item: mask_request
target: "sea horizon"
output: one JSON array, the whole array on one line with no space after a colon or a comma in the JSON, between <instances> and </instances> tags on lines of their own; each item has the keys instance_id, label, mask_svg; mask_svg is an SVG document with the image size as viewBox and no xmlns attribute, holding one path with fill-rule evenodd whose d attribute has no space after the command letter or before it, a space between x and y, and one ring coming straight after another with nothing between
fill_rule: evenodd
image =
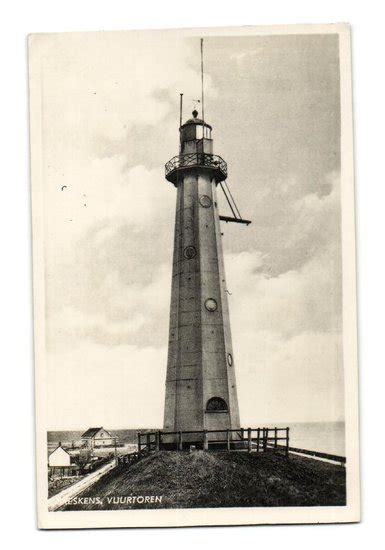
<instances>
[{"instance_id":1,"label":"sea horizon","mask_svg":"<svg viewBox=\"0 0 385 550\"><path fill-rule=\"evenodd\" d=\"M290 446L310 450L344 456L345 454L345 423L342 419L337 421L288 422L284 423L261 423L259 427L266 427L271 428L288 426L290 429ZM69 445L72 441L76 441L80 439L82 434L86 431L87 427L79 430L49 430L47 433L47 441L49 448L60 442L64 445ZM118 436L121 442L130 443L136 443L136 432L143 430L160 430L160 427L113 428L105 428L113 435Z\"/></svg>"}]
</instances>

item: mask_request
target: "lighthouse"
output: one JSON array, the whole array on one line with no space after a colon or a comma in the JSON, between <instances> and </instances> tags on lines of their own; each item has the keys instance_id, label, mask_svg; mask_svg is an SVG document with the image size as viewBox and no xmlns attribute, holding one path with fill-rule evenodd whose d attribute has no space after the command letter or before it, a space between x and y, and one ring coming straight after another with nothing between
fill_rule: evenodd
<instances>
[{"instance_id":1,"label":"lighthouse","mask_svg":"<svg viewBox=\"0 0 385 550\"><path fill-rule=\"evenodd\" d=\"M234 356L231 336L227 290L224 266L220 220L240 221L218 215L217 186L227 179L227 163L213 151L212 127L198 116L198 112L194 110L190 119L180 126L180 152L165 165L166 179L176 187L176 206L168 352L164 418L164 432L188 432L210 430L235 430L240 428ZM198 442L200 438L190 433L183 441Z\"/></svg>"}]
</instances>

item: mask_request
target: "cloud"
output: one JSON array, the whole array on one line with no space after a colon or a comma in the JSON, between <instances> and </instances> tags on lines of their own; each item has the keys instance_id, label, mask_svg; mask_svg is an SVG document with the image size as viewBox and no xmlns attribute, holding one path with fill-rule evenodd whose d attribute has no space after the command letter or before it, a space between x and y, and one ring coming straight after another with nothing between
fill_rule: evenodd
<instances>
[{"instance_id":1,"label":"cloud","mask_svg":"<svg viewBox=\"0 0 385 550\"><path fill-rule=\"evenodd\" d=\"M301 181L294 177L288 177L270 183L268 188L262 186L254 200L243 203L237 200L243 216L252 220L252 224L246 228L225 226L225 249L238 255L242 250L255 251L258 255L258 265L254 265L254 270L268 277L276 277L288 271L298 270L319 254L326 248L332 248L333 254L332 263L329 262L330 274L337 280L340 276L341 265L340 238L340 174L335 172L325 174L316 192L301 187ZM225 210L224 199L220 197L220 209ZM239 195L239 191L231 187L235 196Z\"/></svg>"},{"instance_id":2,"label":"cloud","mask_svg":"<svg viewBox=\"0 0 385 550\"><path fill-rule=\"evenodd\" d=\"M164 163L178 151L178 92L185 91L185 116L193 99L199 96L199 40L183 40L164 32L151 35L138 33L99 33L56 35L44 38L43 87L44 182L47 309L50 419L52 427L79 428L92 423L116 427L160 425L162 416L176 191L164 178ZM208 121L214 122L215 150L229 161L230 185L243 215L254 222L246 228L231 223L223 226L230 311L242 422L252 424L267 421L343 418L343 397L341 331L341 261L340 234L338 44L332 36L211 38L207 53L206 96ZM232 58L231 74L222 68Z\"/></svg>"},{"instance_id":3,"label":"cloud","mask_svg":"<svg viewBox=\"0 0 385 550\"><path fill-rule=\"evenodd\" d=\"M230 255L226 256L227 283L231 293L231 316L234 326L238 329L236 334L239 338L244 329L245 312L247 312L247 330L254 331L269 331L277 333L283 338L288 338L306 332L337 332L341 330L341 294L340 283L335 281L332 270L334 262L334 250L326 249L323 254L316 257L298 271L292 270L273 278L266 277L257 271L261 257L250 252L237 255Z\"/></svg>"},{"instance_id":4,"label":"cloud","mask_svg":"<svg viewBox=\"0 0 385 550\"><path fill-rule=\"evenodd\" d=\"M248 425L258 425L265 422L339 420L344 419L344 407L341 320L342 304L341 273L341 255L339 237L339 186L337 177L329 177L333 184L329 194L319 196L313 193L287 203L287 211L282 221L283 228L272 226L266 248L225 254L227 285L231 292L229 302L238 390L242 422ZM286 223L292 218L293 224Z\"/></svg>"},{"instance_id":5,"label":"cloud","mask_svg":"<svg viewBox=\"0 0 385 550\"><path fill-rule=\"evenodd\" d=\"M287 410L291 410L292 420L343 418L343 393L341 353L341 301L338 226L339 178L330 174L324 181L329 193L312 193L287 201L287 211L282 222L285 228L272 226L270 247L264 251L253 249L236 253L227 252L225 258L230 307L239 395L244 422L254 423L263 419L280 422ZM96 348L109 365L109 349L113 357L120 352L123 363L132 345L137 359L150 369L148 348L163 350L167 341L175 189L165 184L161 170L149 170L141 166L126 171L123 157L98 159L89 164L87 199L90 206L95 202L95 209L89 208L86 232L73 229L73 240L66 257L60 251L66 247L67 235L60 228L58 212L66 219L68 212L58 207L54 209L56 227L63 240L53 239L47 280L48 300L48 341L58 379L62 379L68 361L80 361L80 350L87 348L87 365ZM158 377L154 382L163 389L166 360L158 366ZM79 215L84 211L67 197L67 208L77 208ZM135 373L129 370L130 384L137 384ZM280 233L282 237L276 250L272 245ZM68 341L74 353L73 359L68 356ZM60 192L52 191L58 201L63 200ZM286 221L292 218L295 222L290 226ZM289 181L288 190L295 184ZM122 371L116 371L117 380Z\"/></svg>"},{"instance_id":6,"label":"cloud","mask_svg":"<svg viewBox=\"0 0 385 550\"><path fill-rule=\"evenodd\" d=\"M65 191L53 186L47 192L48 209L46 216L48 230L46 241L46 275L49 348L68 342L69 337L77 341L84 338L111 345L115 343L134 342L146 345L149 332L151 332L153 345L158 346L167 339L167 323L162 322L168 311L171 282L171 263L176 194L174 187L165 182L163 172L159 169L149 170L140 165L129 170L124 168L125 158L115 157L106 159L94 159L79 170L70 174Z\"/></svg>"},{"instance_id":7,"label":"cloud","mask_svg":"<svg viewBox=\"0 0 385 550\"><path fill-rule=\"evenodd\" d=\"M84 342L74 348L68 346L64 353L48 355L47 372L49 389L47 399L49 429L83 429L93 425L102 425L111 428L161 427L163 413L166 359L167 348L138 347L133 345L118 345L110 348L90 342Z\"/></svg>"},{"instance_id":8,"label":"cloud","mask_svg":"<svg viewBox=\"0 0 385 550\"><path fill-rule=\"evenodd\" d=\"M118 270L110 269L108 273L93 272L87 262L76 267L62 279L60 289L57 285L51 287L47 333L47 348L52 352L65 351L69 341L72 347L77 347L84 341L94 342L108 347L129 344L146 347L150 345L154 347L162 347L167 342L169 299L169 290L171 286L171 271L169 265L161 264L157 270L151 273L151 278L147 281L125 282L121 278Z\"/></svg>"},{"instance_id":9,"label":"cloud","mask_svg":"<svg viewBox=\"0 0 385 550\"><path fill-rule=\"evenodd\" d=\"M266 423L282 423L344 420L343 373L341 339L339 334L304 332L289 339L281 339L277 333L269 331L249 331L238 336L235 354L235 363L241 420L244 425L260 425Z\"/></svg>"},{"instance_id":10,"label":"cloud","mask_svg":"<svg viewBox=\"0 0 385 550\"><path fill-rule=\"evenodd\" d=\"M259 55L263 54L263 49L264 48L260 47L254 49L242 51L238 51L231 54L230 57L231 60L235 60L236 62L240 62L244 61L249 58L252 58L255 62L255 57Z\"/></svg>"},{"instance_id":11,"label":"cloud","mask_svg":"<svg viewBox=\"0 0 385 550\"><path fill-rule=\"evenodd\" d=\"M64 175L59 179L52 176L50 184L46 186L47 223L61 244L86 233L91 233L90 228L97 224L99 233L107 222L120 223L124 221L134 228L148 227L155 223L161 224L168 223L172 217L175 204L175 191L173 186L165 181L163 168L150 169L139 165L127 170L125 156L116 156L111 158L85 160L72 167L70 161L65 161ZM67 188L62 190L63 184Z\"/></svg>"},{"instance_id":12,"label":"cloud","mask_svg":"<svg viewBox=\"0 0 385 550\"><path fill-rule=\"evenodd\" d=\"M192 99L200 96L200 63L198 39L186 39L164 31L151 35L140 33L75 33L50 35L48 40L42 42L42 67L44 96L47 100L44 105L44 131L46 138L46 156L49 160L48 164L54 163L58 157L76 159L84 155L90 156L97 152L98 156L111 155L111 147L120 153L128 141L132 148L136 130L142 126L157 127L177 147L177 135L179 104L179 93L185 91L186 109L192 105ZM205 82L205 94L208 99L216 95L209 74Z\"/></svg>"},{"instance_id":13,"label":"cloud","mask_svg":"<svg viewBox=\"0 0 385 550\"><path fill-rule=\"evenodd\" d=\"M339 174L327 174L317 192L311 192L299 197L291 189L291 185L282 185L279 203L277 199L278 190L265 200L265 211L270 212L270 221L263 219L264 227L261 231L257 245L265 255L265 260L262 270L266 275L275 276L290 270L299 269L331 243L335 244L335 253L336 275L339 275L339 267L340 260L338 252L340 229L340 195ZM274 201L279 207L270 206Z\"/></svg>"},{"instance_id":14,"label":"cloud","mask_svg":"<svg viewBox=\"0 0 385 550\"><path fill-rule=\"evenodd\" d=\"M312 193L285 201L285 209L279 216L279 225L258 226L259 235L253 244L260 249L226 254L227 283L232 293L229 297L241 417L243 423L257 425L264 422L337 420L344 419L343 377L341 323L342 302L341 285L341 256L339 236L340 213L339 176L331 173L325 179L326 193ZM268 211L274 216L274 207Z\"/></svg>"}]
</instances>

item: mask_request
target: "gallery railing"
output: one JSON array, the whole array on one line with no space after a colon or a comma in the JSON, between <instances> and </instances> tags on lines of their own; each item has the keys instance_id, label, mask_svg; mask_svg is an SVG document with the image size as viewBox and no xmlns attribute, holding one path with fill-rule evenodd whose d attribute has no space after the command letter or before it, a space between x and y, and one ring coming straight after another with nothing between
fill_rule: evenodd
<instances>
[{"instance_id":1,"label":"gallery railing","mask_svg":"<svg viewBox=\"0 0 385 550\"><path fill-rule=\"evenodd\" d=\"M218 173L217 181L223 181L227 176L227 164L220 156L206 153L189 153L175 156L165 164L165 174L167 179L174 182L176 173L180 170L183 169L195 167L208 167L213 169Z\"/></svg>"}]
</instances>

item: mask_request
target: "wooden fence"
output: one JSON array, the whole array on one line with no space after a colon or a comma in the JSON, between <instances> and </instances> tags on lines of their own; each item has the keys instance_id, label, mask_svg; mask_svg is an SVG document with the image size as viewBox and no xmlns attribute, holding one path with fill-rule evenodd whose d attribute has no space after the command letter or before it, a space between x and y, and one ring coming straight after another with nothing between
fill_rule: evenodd
<instances>
[{"instance_id":1,"label":"wooden fence","mask_svg":"<svg viewBox=\"0 0 385 550\"><path fill-rule=\"evenodd\" d=\"M143 457L146 453L143 449L141 452L133 452L125 455L117 456L116 459L116 464L118 465L122 465L129 466L135 463Z\"/></svg>"},{"instance_id":2,"label":"wooden fence","mask_svg":"<svg viewBox=\"0 0 385 550\"><path fill-rule=\"evenodd\" d=\"M215 430L189 431L180 431L168 432L162 431L138 433L138 453L148 453L162 449L177 450L189 450L192 446L206 450L224 449L231 450L246 450L249 452L264 452L267 450L272 450L276 452L283 452L287 457L289 450L289 427L279 428L278 427L270 428L258 428Z\"/></svg>"},{"instance_id":3,"label":"wooden fence","mask_svg":"<svg viewBox=\"0 0 385 550\"><path fill-rule=\"evenodd\" d=\"M216 450L225 449L229 451L267 452L281 453L288 457L290 452L320 459L337 462L344 466L347 458L326 453L290 447L289 442L290 427L280 428L276 427L272 428L263 427L232 430L176 431L172 432L158 431L138 432L138 450L132 453L116 457L117 465L124 465L128 466L135 463L146 455L163 449L180 451L189 450L193 447L208 450Z\"/></svg>"}]
</instances>

